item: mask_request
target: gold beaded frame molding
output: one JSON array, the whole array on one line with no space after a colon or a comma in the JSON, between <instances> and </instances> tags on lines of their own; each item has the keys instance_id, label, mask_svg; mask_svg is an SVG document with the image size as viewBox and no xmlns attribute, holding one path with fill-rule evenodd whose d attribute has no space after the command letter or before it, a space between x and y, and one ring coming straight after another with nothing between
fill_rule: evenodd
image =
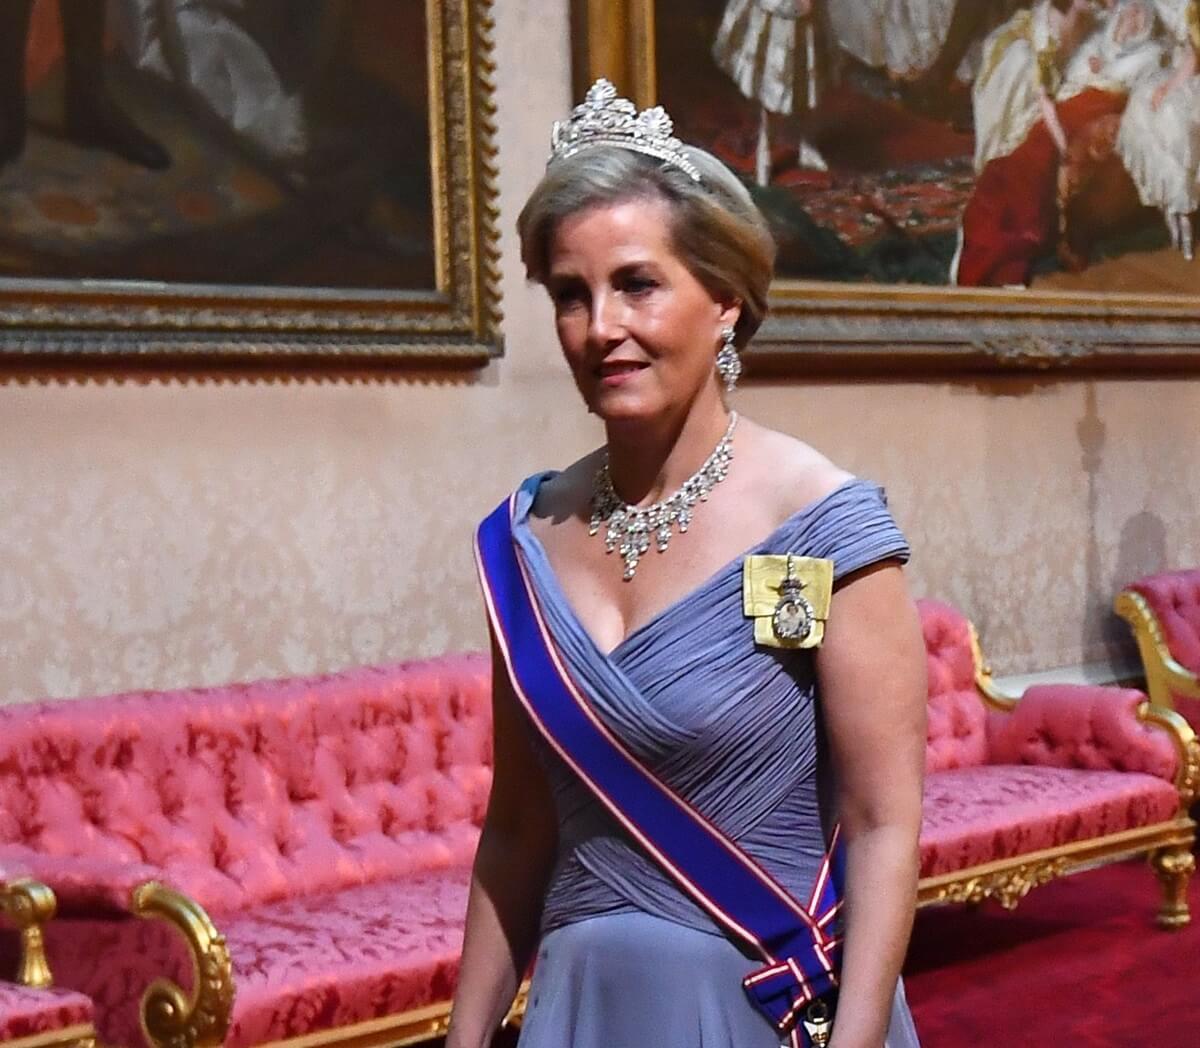
<instances>
[{"instance_id":1,"label":"gold beaded frame molding","mask_svg":"<svg viewBox=\"0 0 1200 1048\"><path fill-rule=\"evenodd\" d=\"M1109 269L1060 274L1053 289L1044 289L1038 277L1030 289L965 288L912 282L872 282L871 278L832 280L789 277L784 255L771 300L771 314L747 355L749 375L786 374L896 378L918 374L1015 373L1052 380L1055 374L1104 373L1185 373L1200 370L1200 263L1170 258L1165 251L1156 256L1178 278L1172 284L1141 268L1142 255L1114 277ZM675 131L686 141L711 144L695 131L700 92L712 80L724 94L722 114L748 106L743 138L753 137L756 104L744 100L712 58L711 48L726 0L572 0L573 95L577 100L596 77L605 76L640 107L662 103L675 119ZM863 134L870 129L849 127L838 134Z\"/></svg>"},{"instance_id":2,"label":"gold beaded frame molding","mask_svg":"<svg viewBox=\"0 0 1200 1048\"><path fill-rule=\"evenodd\" d=\"M414 367L477 367L502 354L497 209L492 0L417 0L401 5L333 5L303 27L332 72L304 99L322 112L321 150L280 161L215 111L183 98L153 70L137 69L116 47L105 54L105 81L123 111L171 153L165 170L149 170L70 130L61 130L61 66L67 65L56 26L33 26L27 97L29 120L23 154L0 158L0 215L27 219L0 222L0 377L150 370L169 373L261 371L282 377ZM360 94L328 104L321 86L348 83ZM134 246L118 252L114 227ZM265 52L279 44L269 32L259 41ZM37 71L51 70L39 87Z\"/></svg>"}]
</instances>

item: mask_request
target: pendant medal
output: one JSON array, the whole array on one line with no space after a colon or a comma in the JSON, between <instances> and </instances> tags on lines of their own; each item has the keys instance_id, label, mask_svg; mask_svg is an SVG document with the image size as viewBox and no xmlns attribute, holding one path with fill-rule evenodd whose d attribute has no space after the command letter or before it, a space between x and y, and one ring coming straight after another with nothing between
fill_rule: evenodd
<instances>
[{"instance_id":1,"label":"pendant medal","mask_svg":"<svg viewBox=\"0 0 1200 1048\"><path fill-rule=\"evenodd\" d=\"M832 1023L828 1008L822 1000L818 999L809 1004L802 1022L805 1030L815 1048L822 1048L829 1043L832 1033Z\"/></svg>"},{"instance_id":2,"label":"pendant medal","mask_svg":"<svg viewBox=\"0 0 1200 1048\"><path fill-rule=\"evenodd\" d=\"M787 560L787 574L778 587L779 599L772 616L772 630L778 639L796 643L803 642L811 633L815 619L815 613L812 605L802 593L805 583L795 576L793 557L789 554Z\"/></svg>"}]
</instances>

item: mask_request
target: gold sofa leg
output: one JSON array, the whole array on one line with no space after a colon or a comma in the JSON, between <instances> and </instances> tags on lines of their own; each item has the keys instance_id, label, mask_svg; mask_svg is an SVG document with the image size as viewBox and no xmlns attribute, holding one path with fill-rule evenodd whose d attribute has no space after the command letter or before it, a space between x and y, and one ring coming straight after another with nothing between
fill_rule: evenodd
<instances>
[{"instance_id":1,"label":"gold sofa leg","mask_svg":"<svg viewBox=\"0 0 1200 1048\"><path fill-rule=\"evenodd\" d=\"M1163 888L1164 900L1157 919L1160 926L1169 929L1182 928L1190 923L1190 915L1187 898L1187 889L1190 878L1195 869L1195 858L1189 848L1183 845L1176 845L1152 852L1149 860Z\"/></svg>"},{"instance_id":2,"label":"gold sofa leg","mask_svg":"<svg viewBox=\"0 0 1200 1048\"><path fill-rule=\"evenodd\" d=\"M7 913L19 931L22 942L21 959L17 979L18 983L33 988L45 988L52 985L52 977L46 954L42 926L53 917L56 909L56 900L51 888L25 877L6 884L0 883L0 913Z\"/></svg>"}]
</instances>

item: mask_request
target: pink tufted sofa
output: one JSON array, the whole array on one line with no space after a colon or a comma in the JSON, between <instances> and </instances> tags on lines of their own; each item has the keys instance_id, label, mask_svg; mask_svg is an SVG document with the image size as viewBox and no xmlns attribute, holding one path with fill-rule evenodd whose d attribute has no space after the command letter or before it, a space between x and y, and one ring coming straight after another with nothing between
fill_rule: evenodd
<instances>
[{"instance_id":1,"label":"pink tufted sofa","mask_svg":"<svg viewBox=\"0 0 1200 1048\"><path fill-rule=\"evenodd\" d=\"M1200 748L1191 729L1176 713L1151 705L1140 691L1111 687L1064 685L1031 687L1019 699L1002 693L993 683L971 624L951 606L928 600L919 602L927 654L929 675L927 774L921 841L919 903L976 902L990 897L1011 908L1034 886L1085 867L1142 854L1149 857L1162 883L1164 899L1157 918L1164 927L1179 927L1190 920L1185 889L1194 866L1195 825L1186 813L1200 779Z\"/></svg>"},{"instance_id":2,"label":"pink tufted sofa","mask_svg":"<svg viewBox=\"0 0 1200 1048\"><path fill-rule=\"evenodd\" d=\"M96 1048L92 1001L80 993L51 986L51 975L44 952L43 931L45 923L54 915L55 900L51 889L0 863L0 918L5 918L15 932L7 950L0 947L0 1048Z\"/></svg>"},{"instance_id":3,"label":"pink tufted sofa","mask_svg":"<svg viewBox=\"0 0 1200 1048\"><path fill-rule=\"evenodd\" d=\"M1132 583L1116 597L1115 609L1131 626L1140 651L1150 697L1156 704L1178 710L1195 730L1200 730L1200 570L1180 570L1147 576Z\"/></svg>"},{"instance_id":4,"label":"pink tufted sofa","mask_svg":"<svg viewBox=\"0 0 1200 1048\"><path fill-rule=\"evenodd\" d=\"M489 670L484 656L459 656L306 679L0 708L0 862L20 863L56 890L61 915L45 931L57 980L94 1000L100 1036L110 1044L253 1045L321 1034L320 1043L397 1044L423 1039L441 1030L457 968L469 870L491 782Z\"/></svg>"}]
</instances>

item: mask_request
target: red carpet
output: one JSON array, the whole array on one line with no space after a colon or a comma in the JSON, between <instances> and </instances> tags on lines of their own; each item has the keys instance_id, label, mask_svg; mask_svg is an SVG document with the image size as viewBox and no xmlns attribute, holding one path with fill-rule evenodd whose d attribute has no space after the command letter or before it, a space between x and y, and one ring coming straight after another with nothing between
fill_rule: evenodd
<instances>
[{"instance_id":1,"label":"red carpet","mask_svg":"<svg viewBox=\"0 0 1200 1048\"><path fill-rule=\"evenodd\" d=\"M1192 1048L1200 1044L1200 892L1194 880L1189 894L1195 923L1181 932L1163 932L1152 922L1159 900L1157 880L1144 864L1128 863L1080 874L1034 891L1012 914L992 904L972 910L958 906L919 914L905 971L908 995L924 1048L984 1048L988 1046L1119 1046L1152 1045L1156 1048Z\"/></svg>"}]
</instances>

